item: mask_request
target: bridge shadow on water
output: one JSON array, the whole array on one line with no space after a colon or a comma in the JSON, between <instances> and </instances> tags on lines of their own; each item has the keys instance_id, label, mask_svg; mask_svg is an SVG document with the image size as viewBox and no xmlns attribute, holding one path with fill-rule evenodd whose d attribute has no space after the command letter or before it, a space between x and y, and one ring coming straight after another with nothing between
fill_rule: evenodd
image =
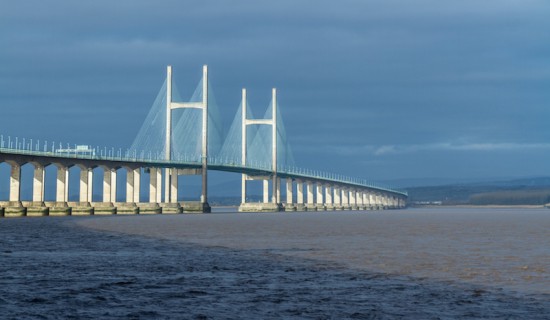
<instances>
[{"instance_id":1,"label":"bridge shadow on water","mask_svg":"<svg viewBox=\"0 0 550 320\"><path fill-rule=\"evenodd\" d=\"M169 318L210 319L238 318L393 319L436 319L443 318L464 319L489 318L550 319L550 297L543 295L527 295L485 287L437 281L347 269L337 264L290 257L279 254L276 250L235 250L219 247L209 247L172 241L89 230L74 224L83 220L76 217L29 219L0 219L0 319L21 319L25 318L48 319L72 318L85 319L165 319ZM103 219L98 217L85 219Z\"/></svg>"}]
</instances>

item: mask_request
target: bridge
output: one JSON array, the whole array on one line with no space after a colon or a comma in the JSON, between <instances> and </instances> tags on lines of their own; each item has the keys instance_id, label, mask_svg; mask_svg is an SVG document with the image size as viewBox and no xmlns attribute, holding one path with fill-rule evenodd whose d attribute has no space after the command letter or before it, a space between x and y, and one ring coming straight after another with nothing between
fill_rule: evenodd
<instances>
[{"instance_id":1,"label":"bridge","mask_svg":"<svg viewBox=\"0 0 550 320\"><path fill-rule=\"evenodd\" d=\"M211 212L208 197L208 171L213 170L238 173L242 175L241 201L239 211L263 212L271 211L372 210L405 208L407 192L373 184L363 179L296 167L277 102L277 90L273 89L270 103L263 117L255 118L249 107L246 89L242 89L242 100L228 133L222 131L216 102L208 81L208 68L204 65L202 77L190 101L182 101L172 78L172 67L168 65L166 80L133 143L127 150L76 145L72 146L39 140L13 138L0 135L0 164L5 163L10 167L8 201L0 201L0 216L11 217L22 216L161 213ZM201 197L196 201L180 201L178 181L181 176L198 175L202 177ZM32 201L21 201L22 165L31 164L33 168L32 187ZM78 201L69 201L69 169L75 167L80 169L78 186ZM52 167L56 170L54 201L45 201L46 169ZM263 182L263 200L258 202L249 201L246 184L254 180ZM122 188L126 195L121 202L116 178L125 177ZM94 175L102 175L102 184L93 186ZM101 199L94 199L94 189L102 194ZM284 180L285 200L281 196L281 187ZM142 190L150 196L143 197Z\"/></svg>"}]
</instances>

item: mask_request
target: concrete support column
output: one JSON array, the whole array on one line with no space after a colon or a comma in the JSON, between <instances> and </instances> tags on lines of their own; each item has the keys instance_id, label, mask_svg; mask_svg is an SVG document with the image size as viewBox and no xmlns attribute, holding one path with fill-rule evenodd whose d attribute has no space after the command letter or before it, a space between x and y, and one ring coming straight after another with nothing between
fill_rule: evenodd
<instances>
[{"instance_id":1,"label":"concrete support column","mask_svg":"<svg viewBox=\"0 0 550 320\"><path fill-rule=\"evenodd\" d=\"M349 190L346 188L342 188L342 206L345 208L349 208L350 204L349 199Z\"/></svg>"},{"instance_id":2,"label":"concrete support column","mask_svg":"<svg viewBox=\"0 0 550 320\"><path fill-rule=\"evenodd\" d=\"M276 179L277 180L276 187L276 201L278 204L281 203L281 180L278 176Z\"/></svg>"},{"instance_id":3,"label":"concrete support column","mask_svg":"<svg viewBox=\"0 0 550 320\"><path fill-rule=\"evenodd\" d=\"M317 182L316 185L316 204L318 205L322 205L324 204L323 193L323 185L319 182Z\"/></svg>"},{"instance_id":4,"label":"concrete support column","mask_svg":"<svg viewBox=\"0 0 550 320\"><path fill-rule=\"evenodd\" d=\"M241 183L241 203L246 203L246 186L247 176L244 174L242 174Z\"/></svg>"},{"instance_id":5,"label":"concrete support column","mask_svg":"<svg viewBox=\"0 0 550 320\"><path fill-rule=\"evenodd\" d=\"M156 196L157 190L157 180L156 182L157 177L156 173L157 169L155 168L151 168L149 169L150 177L149 196L149 202L151 203L155 203L157 195Z\"/></svg>"},{"instance_id":6,"label":"concrete support column","mask_svg":"<svg viewBox=\"0 0 550 320\"><path fill-rule=\"evenodd\" d=\"M164 193L164 202L167 203L171 203L173 195L172 194L172 186L171 188L172 181L172 177L173 177L172 173L175 169L165 168L164 173L165 179L164 183L165 181L164 188L165 186ZM140 201L135 201L138 202Z\"/></svg>"},{"instance_id":7,"label":"concrete support column","mask_svg":"<svg viewBox=\"0 0 550 320\"><path fill-rule=\"evenodd\" d=\"M133 170L133 201L136 202L140 202L140 188L141 190L140 181L141 172L140 168L138 168Z\"/></svg>"},{"instance_id":8,"label":"concrete support column","mask_svg":"<svg viewBox=\"0 0 550 320\"><path fill-rule=\"evenodd\" d=\"M367 191L363 191L362 196L363 200L363 204L365 208L368 208L370 206L369 195Z\"/></svg>"},{"instance_id":9,"label":"concrete support column","mask_svg":"<svg viewBox=\"0 0 550 320\"><path fill-rule=\"evenodd\" d=\"M156 201L157 203L161 203L162 201L162 169L158 168L156 171Z\"/></svg>"},{"instance_id":10,"label":"concrete support column","mask_svg":"<svg viewBox=\"0 0 550 320\"><path fill-rule=\"evenodd\" d=\"M313 184L311 181L307 181L306 183L307 191L307 204L310 205L314 204L314 199Z\"/></svg>"},{"instance_id":11,"label":"concrete support column","mask_svg":"<svg viewBox=\"0 0 550 320\"><path fill-rule=\"evenodd\" d=\"M116 169L111 169L110 173L111 175L111 194L110 196L111 202L116 202L117 188L117 173Z\"/></svg>"},{"instance_id":12,"label":"concrete support column","mask_svg":"<svg viewBox=\"0 0 550 320\"><path fill-rule=\"evenodd\" d=\"M177 200L178 194L178 172L176 168L172 168L171 171L171 177L170 186L171 190L170 195L170 202L173 203L178 203L178 198Z\"/></svg>"},{"instance_id":13,"label":"concrete support column","mask_svg":"<svg viewBox=\"0 0 550 320\"><path fill-rule=\"evenodd\" d=\"M81 168L80 175L80 188L79 201L82 202L89 202L89 194L88 190L90 186L89 182L89 178L88 169L86 168Z\"/></svg>"},{"instance_id":14,"label":"concrete support column","mask_svg":"<svg viewBox=\"0 0 550 320\"><path fill-rule=\"evenodd\" d=\"M369 198L369 203L371 207L375 207L377 205L376 202L376 198L374 193L370 192L368 196Z\"/></svg>"},{"instance_id":15,"label":"concrete support column","mask_svg":"<svg viewBox=\"0 0 550 320\"><path fill-rule=\"evenodd\" d=\"M56 202L67 202L68 198L68 176L69 172L68 168L63 166L57 165L56 193Z\"/></svg>"},{"instance_id":16,"label":"concrete support column","mask_svg":"<svg viewBox=\"0 0 550 320\"><path fill-rule=\"evenodd\" d=\"M342 205L341 198L342 191L340 187L334 187L334 203L336 206L340 206Z\"/></svg>"},{"instance_id":17,"label":"concrete support column","mask_svg":"<svg viewBox=\"0 0 550 320\"><path fill-rule=\"evenodd\" d=\"M357 205L356 190L354 189L350 189L350 204L353 210L357 209Z\"/></svg>"},{"instance_id":18,"label":"concrete support column","mask_svg":"<svg viewBox=\"0 0 550 320\"><path fill-rule=\"evenodd\" d=\"M292 179L288 178L286 178L286 203L289 205L293 204L293 183Z\"/></svg>"},{"instance_id":19,"label":"concrete support column","mask_svg":"<svg viewBox=\"0 0 550 320\"><path fill-rule=\"evenodd\" d=\"M360 208L360 209L364 209L364 202L363 193L364 195L363 191L358 191L357 194L357 203Z\"/></svg>"},{"instance_id":20,"label":"concrete support column","mask_svg":"<svg viewBox=\"0 0 550 320\"><path fill-rule=\"evenodd\" d=\"M41 165L35 165L35 167L33 179L33 202L43 202L44 200L44 167Z\"/></svg>"},{"instance_id":21,"label":"concrete support column","mask_svg":"<svg viewBox=\"0 0 550 320\"><path fill-rule=\"evenodd\" d=\"M87 199L88 197L88 202L92 202L93 200L93 170L92 168L88 168L87 170L88 178L88 192Z\"/></svg>"},{"instance_id":22,"label":"concrete support column","mask_svg":"<svg viewBox=\"0 0 550 320\"><path fill-rule=\"evenodd\" d=\"M10 176L10 188L9 201L12 202L18 202L20 201L21 179L21 166L17 163L10 163L11 167Z\"/></svg>"},{"instance_id":23,"label":"concrete support column","mask_svg":"<svg viewBox=\"0 0 550 320\"><path fill-rule=\"evenodd\" d=\"M304 204L304 200L303 185L303 181L301 180L296 180L297 190L297 204Z\"/></svg>"},{"instance_id":24,"label":"concrete support column","mask_svg":"<svg viewBox=\"0 0 550 320\"><path fill-rule=\"evenodd\" d=\"M326 184L325 187L325 203L328 207L328 205L333 205L332 192L332 186L328 184Z\"/></svg>"},{"instance_id":25,"label":"concrete support column","mask_svg":"<svg viewBox=\"0 0 550 320\"><path fill-rule=\"evenodd\" d=\"M267 180L263 180L263 203L268 203L269 201L269 181Z\"/></svg>"},{"instance_id":26,"label":"concrete support column","mask_svg":"<svg viewBox=\"0 0 550 320\"><path fill-rule=\"evenodd\" d=\"M131 203L135 202L134 197L134 190L133 192L134 186L134 171L128 168L127 169L126 192L126 203Z\"/></svg>"},{"instance_id":27,"label":"concrete support column","mask_svg":"<svg viewBox=\"0 0 550 320\"><path fill-rule=\"evenodd\" d=\"M116 200L111 199L111 189L113 184L112 183L112 177L110 169L106 168L104 168L103 183L103 197L102 201L105 202L113 202ZM116 181L114 187L115 189L116 187Z\"/></svg>"}]
</instances>

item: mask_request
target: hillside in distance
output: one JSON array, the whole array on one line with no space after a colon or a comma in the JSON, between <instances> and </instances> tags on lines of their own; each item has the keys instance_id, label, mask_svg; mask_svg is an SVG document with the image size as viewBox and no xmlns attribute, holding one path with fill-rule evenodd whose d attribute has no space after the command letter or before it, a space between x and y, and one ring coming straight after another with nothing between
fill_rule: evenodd
<instances>
[{"instance_id":1,"label":"hillside in distance","mask_svg":"<svg viewBox=\"0 0 550 320\"><path fill-rule=\"evenodd\" d=\"M542 205L550 203L550 177L537 177L533 178L528 178L508 180L443 185L411 187L407 188L409 195L409 201L410 205L421 204L466 205Z\"/></svg>"}]
</instances>

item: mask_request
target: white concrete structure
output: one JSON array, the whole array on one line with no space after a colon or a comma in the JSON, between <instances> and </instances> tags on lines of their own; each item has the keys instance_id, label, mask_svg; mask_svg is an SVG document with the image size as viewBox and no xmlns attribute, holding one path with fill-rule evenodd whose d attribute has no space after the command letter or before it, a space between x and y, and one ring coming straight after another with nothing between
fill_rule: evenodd
<instances>
[{"instance_id":1,"label":"white concrete structure","mask_svg":"<svg viewBox=\"0 0 550 320\"><path fill-rule=\"evenodd\" d=\"M241 145L241 163L244 168L247 163L247 126L254 125L269 125L272 129L272 176L263 178L263 203L259 205L246 202L246 181L259 178L250 177L246 174L242 174L241 204L238 211L280 211L280 180L277 175L277 92L275 88L272 89L272 115L271 119L247 119L247 94L246 89L242 88L242 100L241 104L242 108L241 121L242 138ZM268 179L272 179L272 188L271 205L267 205L269 202L269 192Z\"/></svg>"},{"instance_id":2,"label":"white concrete structure","mask_svg":"<svg viewBox=\"0 0 550 320\"><path fill-rule=\"evenodd\" d=\"M209 212L208 197L207 193L208 153L208 68L205 64L203 67L202 90L202 102L174 102L172 98L172 66L167 66L166 95L166 128L165 151L165 160L171 160L172 124L172 118L171 114L172 110L182 108L193 108L202 110L201 160L202 166L202 188L200 201L204 208L205 212ZM177 172L174 174L170 168L165 168L165 202L170 203L177 203ZM175 178L175 183L170 182Z\"/></svg>"},{"instance_id":3,"label":"white concrete structure","mask_svg":"<svg viewBox=\"0 0 550 320\"><path fill-rule=\"evenodd\" d=\"M89 214L102 212L106 214L121 213L148 213L209 212L207 188L208 178L208 67L204 65L202 71L202 99L198 102L173 102L172 67L167 66L166 91L166 118L161 121L166 127L165 135L160 139L164 141L164 156L154 157L123 156L121 149L115 157L115 150L101 154L89 146L61 147L43 148L39 143L21 148L16 137L14 150L10 139L6 146L4 138L0 134L0 163L6 163L10 166L9 189L8 201L0 201L0 212L9 216L32 215L48 215ZM372 208L400 208L405 206L406 193L372 186L365 182L359 183L353 179L339 179L307 170L292 170L286 168L280 172L277 165L278 113L277 90L273 87L271 119L247 119L247 108L246 89L242 89L242 145L240 166L232 161L220 162L217 158L212 164L212 169L242 173L241 208L253 211L278 211L282 209L281 198L281 177L286 181L286 199L285 208L290 211L297 210L355 209ZM202 112L200 163L187 163L172 160L172 110L182 108L198 109ZM247 129L251 125L269 125L271 129L271 168L255 168L247 164ZM202 175L201 200L196 203L178 201L178 179L179 175ZM247 190L246 185L248 180L258 180L263 182L263 202L247 204ZM56 167L55 201L46 198L46 171ZM121 171L122 177L126 176L126 181L118 181L125 186L126 195L122 202L117 202L117 169ZM69 168L78 167L80 171L72 170L72 174L78 174L77 186L71 186L71 190L79 190L78 194L71 194L71 202L69 198ZM21 184L32 183L32 201L21 201ZM32 165L34 170L31 180L22 183L21 168L26 165ZM140 199L142 191L150 193L148 201ZM102 194L101 199L93 199L94 188ZM142 172L149 172L149 185L140 179L148 179ZM102 181L94 187L94 174L98 175L95 181L102 177ZM304 199L304 181L306 185L307 199ZM22 190L30 189L28 184Z\"/></svg>"}]
</instances>

